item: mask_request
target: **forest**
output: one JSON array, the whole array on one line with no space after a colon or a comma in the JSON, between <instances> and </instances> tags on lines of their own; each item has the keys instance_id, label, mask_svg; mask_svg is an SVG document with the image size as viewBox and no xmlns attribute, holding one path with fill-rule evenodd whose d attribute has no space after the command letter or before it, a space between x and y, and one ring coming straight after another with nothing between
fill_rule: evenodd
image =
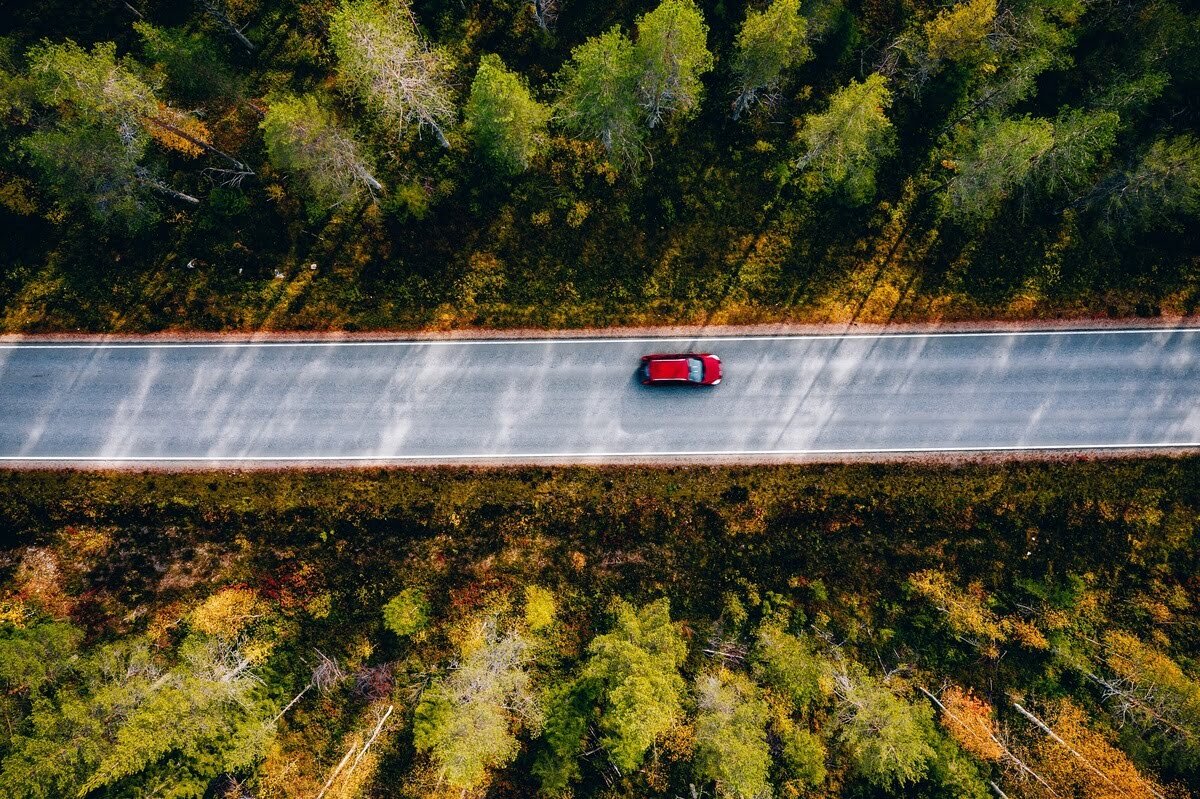
<instances>
[{"instance_id":1,"label":"forest","mask_svg":"<svg viewBox=\"0 0 1200 799\"><path fill-rule=\"evenodd\" d=\"M737 466L116 471L0 470L0 797L7 799L634 799L1179 799L1200 794L1200 457L1066 458ZM1200 17L1186 0L161 0L8 2L0 15L0 333L208 331L387 331L682 324L869 323L1189 316L1200 310Z\"/></svg>"},{"instance_id":2,"label":"forest","mask_svg":"<svg viewBox=\"0 0 1200 799\"><path fill-rule=\"evenodd\" d=\"M0 561L0 794L17 799L76 797L655 797L692 799L798 797L1187 797L1200 789L1200 458L1127 460L702 468L539 468L180 473L11 471L0 474L0 513L6 532Z\"/></svg>"},{"instance_id":3,"label":"forest","mask_svg":"<svg viewBox=\"0 0 1200 799\"><path fill-rule=\"evenodd\" d=\"M0 329L6 332L313 329L439 329L479 326L569 327L663 323L868 322L1192 314L1200 302L1199 16L1178 0L757 0L751 3L629 0L226 0L101 2L10 3L0 24Z\"/></svg>"}]
</instances>

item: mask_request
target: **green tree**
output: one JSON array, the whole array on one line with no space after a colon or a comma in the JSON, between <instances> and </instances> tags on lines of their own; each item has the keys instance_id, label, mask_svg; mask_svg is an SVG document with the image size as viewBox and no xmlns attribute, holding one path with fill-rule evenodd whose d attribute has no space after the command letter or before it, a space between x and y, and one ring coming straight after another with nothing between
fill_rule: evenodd
<instances>
[{"instance_id":1,"label":"green tree","mask_svg":"<svg viewBox=\"0 0 1200 799\"><path fill-rule=\"evenodd\" d=\"M139 21L133 26L141 38L146 57L152 63L160 65L167 75L167 84L176 96L189 100L225 97L236 90L234 76L224 58L224 50L205 34L183 28L166 28Z\"/></svg>"},{"instance_id":2,"label":"green tree","mask_svg":"<svg viewBox=\"0 0 1200 799\"><path fill-rule=\"evenodd\" d=\"M1074 24L1082 9L1077 0L1060 0L1051 4L1024 3L1012 9L1011 23L1005 26L1010 35L1002 37L993 63L976 74L973 88L964 97L965 108L962 113L947 129L972 117L987 115L998 117L1006 110L1031 96L1037 89L1037 77L1052 67L1069 67L1072 63L1070 54L1078 26ZM986 6L980 6L974 15L977 20L979 11L986 13Z\"/></svg>"},{"instance_id":3,"label":"green tree","mask_svg":"<svg viewBox=\"0 0 1200 799\"><path fill-rule=\"evenodd\" d=\"M54 680L59 673L68 668L76 655L83 638L83 631L66 622L46 622L23 628L0 629L0 684L6 687L9 692L27 695L38 690L46 683Z\"/></svg>"},{"instance_id":4,"label":"green tree","mask_svg":"<svg viewBox=\"0 0 1200 799\"><path fill-rule=\"evenodd\" d=\"M834 675L834 682L839 701L839 737L846 748L858 774L871 784L886 790L898 788L915 782L924 776L935 753L930 743L933 733L931 709L926 705L912 705L897 696L887 687L858 668L851 668Z\"/></svg>"},{"instance_id":5,"label":"green tree","mask_svg":"<svg viewBox=\"0 0 1200 799\"><path fill-rule=\"evenodd\" d=\"M783 772L787 779L805 786L817 786L825 781L827 773L825 764L826 756L826 749L820 738L807 730L793 726L780 732L782 746L780 754Z\"/></svg>"},{"instance_id":6,"label":"green tree","mask_svg":"<svg viewBox=\"0 0 1200 799\"><path fill-rule=\"evenodd\" d=\"M715 783L718 796L751 799L768 795L770 791L768 776L771 760L766 731L768 716L768 707L761 697L759 688L745 676L725 669L712 673L701 675L696 684L696 700L698 713L695 725L695 767L701 779Z\"/></svg>"},{"instance_id":7,"label":"green tree","mask_svg":"<svg viewBox=\"0 0 1200 799\"><path fill-rule=\"evenodd\" d=\"M132 640L105 646L75 664L73 670L35 697L27 721L16 735L0 769L0 794L17 799L83 796L111 788L115 796L123 793L120 786L151 785L170 785L172 796L201 798L214 777L247 769L263 754L274 732L272 705L266 700L263 685L251 670L252 660L235 645L205 636L189 636L180 647L173 664L164 663L144 641Z\"/></svg>"},{"instance_id":8,"label":"green tree","mask_svg":"<svg viewBox=\"0 0 1200 799\"><path fill-rule=\"evenodd\" d=\"M114 43L98 43L90 53L69 40L60 44L42 43L28 51L28 75L35 101L55 111L51 124L33 132L21 142L21 148L42 177L42 182L66 207L86 206L97 221L117 221L130 228L142 227L155 217L145 191L156 184L144 162L149 141L144 120L154 114L158 105L153 88L118 60Z\"/></svg>"},{"instance_id":9,"label":"green tree","mask_svg":"<svg viewBox=\"0 0 1200 799\"><path fill-rule=\"evenodd\" d=\"M825 113L806 115L800 137L805 151L796 165L809 171L819 185L840 187L851 201L860 203L869 200L875 192L875 174L879 159L894 151L895 133L886 111L891 102L891 94L882 75L875 73L862 82L853 81L833 94Z\"/></svg>"},{"instance_id":10,"label":"green tree","mask_svg":"<svg viewBox=\"0 0 1200 799\"><path fill-rule=\"evenodd\" d=\"M261 125L270 161L277 169L296 173L304 182L314 213L324 212L333 207L352 202L364 194L374 197L382 188L351 136L336 123L331 113L322 106L312 94L296 97L284 96L271 99Z\"/></svg>"},{"instance_id":11,"label":"green tree","mask_svg":"<svg viewBox=\"0 0 1200 799\"><path fill-rule=\"evenodd\" d=\"M484 785L493 771L511 762L519 751L517 734L523 727L540 728L541 710L531 690L529 674L529 645L516 629L500 631L497 617L489 617L480 621L460 653L460 660L447 677L435 680L423 693L414 715L414 744L418 751L427 752L436 768L439 779L456 790L466 793Z\"/></svg>"},{"instance_id":12,"label":"green tree","mask_svg":"<svg viewBox=\"0 0 1200 799\"><path fill-rule=\"evenodd\" d=\"M582 671L583 679L594 681L600 686L602 716L600 721L601 743L618 769L632 770L639 764L649 746L681 717L684 685L679 669L686 655L686 645L670 619L669 601L663 598L636 609L622 600L614 605L615 624L612 631L594 639L588 648L589 658Z\"/></svg>"},{"instance_id":13,"label":"green tree","mask_svg":"<svg viewBox=\"0 0 1200 799\"><path fill-rule=\"evenodd\" d=\"M96 222L113 222L132 230L144 227L158 216L147 191L155 181L143 163L148 142L144 136L136 135L123 139L120 132L112 127L77 121L34 132L23 139L20 146L41 178L40 185L48 189L67 207L84 207Z\"/></svg>"},{"instance_id":14,"label":"green tree","mask_svg":"<svg viewBox=\"0 0 1200 799\"><path fill-rule=\"evenodd\" d=\"M928 779L943 789L943 795L957 799L986 799L992 795L987 782L979 766L949 737L933 731L928 737L934 754L929 762Z\"/></svg>"},{"instance_id":15,"label":"green tree","mask_svg":"<svg viewBox=\"0 0 1200 799\"><path fill-rule=\"evenodd\" d=\"M409 587L390 599L383 608L384 626L398 636L404 637L413 635L423 630L428 624L430 611L429 604L424 592L420 588Z\"/></svg>"},{"instance_id":16,"label":"green tree","mask_svg":"<svg viewBox=\"0 0 1200 799\"><path fill-rule=\"evenodd\" d=\"M543 793L553 795L561 793L581 777L579 758L592 716L592 712L599 695L599 684L580 680L573 680L552 686L546 693L546 715L542 736L545 747L534 762L532 770L540 782Z\"/></svg>"},{"instance_id":17,"label":"green tree","mask_svg":"<svg viewBox=\"0 0 1200 799\"><path fill-rule=\"evenodd\" d=\"M1021 186L1032 173L1039 160L1054 144L1054 128L1049 120L1026 117L1015 119L986 118L961 136L956 147L957 154L950 160L956 174L948 185L948 197L952 215L965 220L986 218L993 213L1014 188Z\"/></svg>"},{"instance_id":18,"label":"green tree","mask_svg":"<svg viewBox=\"0 0 1200 799\"><path fill-rule=\"evenodd\" d=\"M773 102L784 71L794 68L811 59L812 52L806 41L806 21L800 13L800 0L773 0L764 11L750 10L735 39L732 69L735 77L737 95L733 105L733 119L737 119L754 104L765 101Z\"/></svg>"},{"instance_id":19,"label":"green tree","mask_svg":"<svg viewBox=\"0 0 1200 799\"><path fill-rule=\"evenodd\" d=\"M114 128L123 141L130 142L149 136L168 149L191 155L207 152L222 156L236 169L248 171L243 163L209 144L206 129L195 116L170 107L158 97L159 87L146 81L133 61L117 59L115 45L110 42L96 44L90 53L69 40L60 44L44 43L29 50L29 74L39 101L57 111L60 123L65 125L82 124Z\"/></svg>"},{"instance_id":20,"label":"green tree","mask_svg":"<svg viewBox=\"0 0 1200 799\"><path fill-rule=\"evenodd\" d=\"M1100 184L1087 198L1087 202L1103 207L1109 224L1116 228L1125 223L1132 223L1142 228L1149 228L1177 214L1195 214L1200 212L1200 140L1188 133L1169 139L1159 139L1152 144L1134 167Z\"/></svg>"},{"instance_id":21,"label":"green tree","mask_svg":"<svg viewBox=\"0 0 1200 799\"><path fill-rule=\"evenodd\" d=\"M548 107L535 100L526 82L517 74L507 69L498 56L486 53L480 60L465 110L465 130L484 156L505 172L514 173L524 171L544 145L546 126L551 113Z\"/></svg>"},{"instance_id":22,"label":"green tree","mask_svg":"<svg viewBox=\"0 0 1200 799\"><path fill-rule=\"evenodd\" d=\"M1035 178L1048 193L1076 192L1093 180L1097 169L1113 147L1120 120L1115 112L1103 110L1091 111L1064 109L1055 120L1053 130L1053 145L1036 162Z\"/></svg>"},{"instance_id":23,"label":"green tree","mask_svg":"<svg viewBox=\"0 0 1200 799\"><path fill-rule=\"evenodd\" d=\"M132 61L117 58L114 43L99 43L89 52L69 40L59 44L44 43L30 49L28 79L35 102L53 110L52 120L21 144L48 185L65 205L89 204L97 219L121 218L131 228L146 223L153 214L142 193L146 188L192 205L200 200L171 187L145 162L150 139L167 149L192 157L205 152L222 157L233 169L219 170L231 184L252 173L241 161L211 145L204 123L191 114L170 107L158 97L158 87L150 83Z\"/></svg>"},{"instance_id":24,"label":"green tree","mask_svg":"<svg viewBox=\"0 0 1200 799\"><path fill-rule=\"evenodd\" d=\"M28 74L33 81L40 100L46 104L95 124L110 124L135 130L141 127L142 120L155 114L158 104L154 88L130 69L127 63L117 58L115 44L111 42L98 42L89 53L70 39L60 44L45 43L32 47L27 54L29 65Z\"/></svg>"},{"instance_id":25,"label":"green tree","mask_svg":"<svg viewBox=\"0 0 1200 799\"><path fill-rule=\"evenodd\" d=\"M638 90L640 71L633 44L617 27L591 39L573 49L571 60L561 70L558 80L560 93L555 106L556 117L565 128L574 135L600 143L615 165L636 168L642 159L645 130L641 123Z\"/></svg>"},{"instance_id":26,"label":"green tree","mask_svg":"<svg viewBox=\"0 0 1200 799\"><path fill-rule=\"evenodd\" d=\"M443 146L450 146L445 132L453 122L456 114L449 79L449 56L424 44L407 8L397 3L382 4L371 0L349 0L331 14L329 25L331 46L336 57L338 80L385 123L402 130L404 125L415 122L423 129L429 129Z\"/></svg>"},{"instance_id":27,"label":"green tree","mask_svg":"<svg viewBox=\"0 0 1200 799\"><path fill-rule=\"evenodd\" d=\"M641 105L651 129L670 117L685 118L695 113L699 105L702 87L699 77L713 68L714 60L706 45L707 30L702 13L692 0L663 0L655 10L638 18L635 55L640 71L638 90Z\"/></svg>"},{"instance_id":28,"label":"green tree","mask_svg":"<svg viewBox=\"0 0 1200 799\"><path fill-rule=\"evenodd\" d=\"M827 663L817 653L808 636L796 636L786 633L778 623L766 622L758 630L751 660L755 675L765 684L790 700L795 710L806 714L821 696L820 680L828 671Z\"/></svg>"}]
</instances>

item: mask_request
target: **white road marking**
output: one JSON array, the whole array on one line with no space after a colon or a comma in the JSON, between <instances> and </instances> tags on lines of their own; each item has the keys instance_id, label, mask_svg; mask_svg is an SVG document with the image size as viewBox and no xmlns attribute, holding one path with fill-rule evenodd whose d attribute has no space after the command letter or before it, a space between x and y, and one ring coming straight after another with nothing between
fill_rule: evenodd
<instances>
[{"instance_id":1,"label":"white road marking","mask_svg":"<svg viewBox=\"0 0 1200 799\"><path fill-rule=\"evenodd\" d=\"M0 456L0 461L115 462L245 462L262 461L285 462L323 461L362 461L513 460L568 458L585 459L620 458L756 456L843 455L868 454L981 453L990 452L1173 449L1200 448L1200 440L1195 442L1016 445L982 446L761 450L661 451L619 452L474 454L436 455L244 456Z\"/></svg>"},{"instance_id":2,"label":"white road marking","mask_svg":"<svg viewBox=\"0 0 1200 799\"><path fill-rule=\"evenodd\" d=\"M440 339L313 341L163 342L26 343L20 342L0 342L0 349L137 349L287 347L390 347L498 345L641 343L713 341L717 342L855 340L925 338L1011 337L1200 333L1200 327L1169 328L986 331L820 334L725 336L606 337L554 338Z\"/></svg>"}]
</instances>

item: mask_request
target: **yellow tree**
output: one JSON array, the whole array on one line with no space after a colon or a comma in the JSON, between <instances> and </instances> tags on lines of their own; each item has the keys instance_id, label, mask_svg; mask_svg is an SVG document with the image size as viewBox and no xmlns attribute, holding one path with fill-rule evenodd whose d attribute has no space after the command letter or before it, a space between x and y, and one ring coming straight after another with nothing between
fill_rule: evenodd
<instances>
[{"instance_id":1,"label":"yellow tree","mask_svg":"<svg viewBox=\"0 0 1200 799\"><path fill-rule=\"evenodd\" d=\"M935 18L925 23L924 29L927 42L928 56L935 61L947 60L954 61L963 60L974 57L982 53L987 35L993 30L997 11L997 0L968 0L950 8L941 10Z\"/></svg>"},{"instance_id":2,"label":"yellow tree","mask_svg":"<svg viewBox=\"0 0 1200 799\"><path fill-rule=\"evenodd\" d=\"M1122 717L1132 716L1181 740L1191 749L1200 748L1200 683L1192 679L1171 659L1130 634L1119 631L1110 631L1103 636L1104 658L1109 674L1099 674L1089 670L1086 675L1104 690L1106 698L1113 703L1115 712Z\"/></svg>"},{"instance_id":3,"label":"yellow tree","mask_svg":"<svg viewBox=\"0 0 1200 799\"><path fill-rule=\"evenodd\" d=\"M998 644L1006 638L999 618L987 607L985 594L981 584L975 583L965 589L959 587L942 570L928 569L911 575L908 584L913 592L944 614L945 622L950 631L977 647L991 657L999 657Z\"/></svg>"}]
</instances>

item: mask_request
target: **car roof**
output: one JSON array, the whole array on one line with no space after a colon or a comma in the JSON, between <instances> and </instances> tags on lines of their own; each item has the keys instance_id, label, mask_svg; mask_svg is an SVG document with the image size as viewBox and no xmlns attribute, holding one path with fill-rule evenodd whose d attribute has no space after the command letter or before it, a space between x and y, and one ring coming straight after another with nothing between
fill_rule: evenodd
<instances>
[{"instance_id":1,"label":"car roof","mask_svg":"<svg viewBox=\"0 0 1200 799\"><path fill-rule=\"evenodd\" d=\"M689 372L687 355L678 358L658 359L649 361L649 377L653 380L687 380Z\"/></svg>"}]
</instances>

